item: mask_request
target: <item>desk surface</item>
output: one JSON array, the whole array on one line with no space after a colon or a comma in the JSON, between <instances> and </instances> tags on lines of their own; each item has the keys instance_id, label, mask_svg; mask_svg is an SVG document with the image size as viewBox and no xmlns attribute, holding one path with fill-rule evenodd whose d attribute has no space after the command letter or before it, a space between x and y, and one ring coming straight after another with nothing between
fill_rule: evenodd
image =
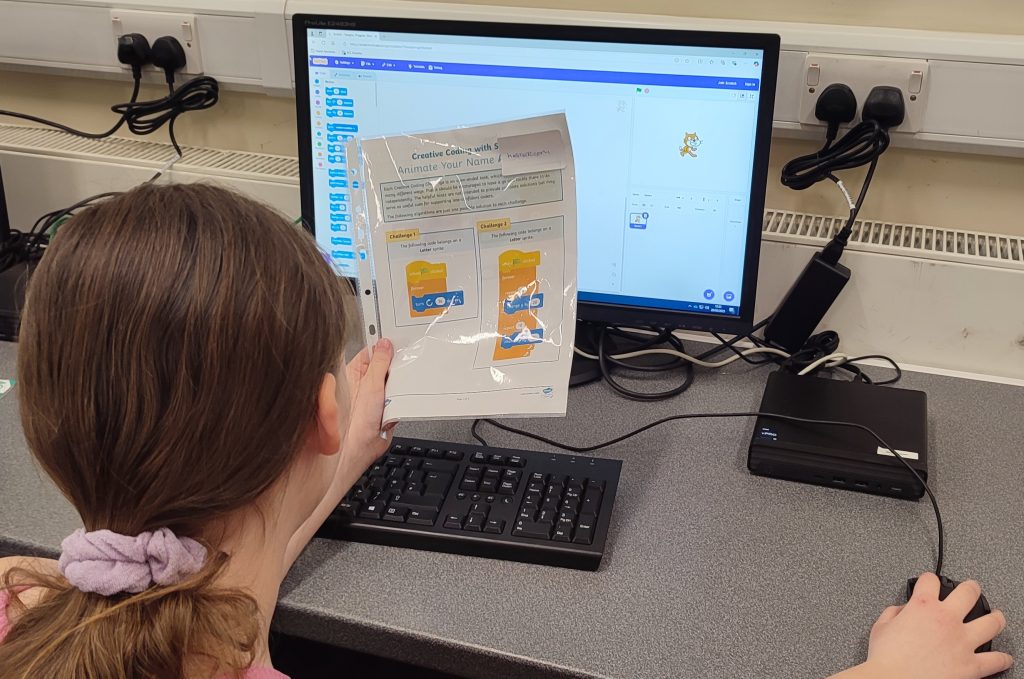
<instances>
[{"instance_id":1,"label":"desk surface","mask_svg":"<svg viewBox=\"0 0 1024 679\"><path fill-rule=\"evenodd\" d=\"M280 631L474 677L767 678L818 679L863 659L869 627L884 606L899 602L906 579L933 564L936 541L934 519L929 505L754 477L744 467L751 426L749 421L700 421L669 423L598 454L625 460L604 562L597 573L315 539L285 582L275 624ZM1011 626L996 647L1014 653L1024 650L1024 465L1020 464L1024 388L908 373L902 386L928 391L930 403L931 475L947 527L947 575L981 580L992 604L1005 610ZM666 403L636 404L612 396L602 384L591 385L571 393L568 418L521 422L528 429L568 442L599 442L671 413L752 409L757 406L767 371L741 365L717 372L703 372L687 394ZM0 400L0 553L55 553L60 540L78 525L75 513L31 462L17 419L18 388ZM399 434L471 442L467 421L402 425ZM0 379L14 375L15 347L0 342ZM539 447L484 427L488 442L501 447Z\"/></svg>"}]
</instances>

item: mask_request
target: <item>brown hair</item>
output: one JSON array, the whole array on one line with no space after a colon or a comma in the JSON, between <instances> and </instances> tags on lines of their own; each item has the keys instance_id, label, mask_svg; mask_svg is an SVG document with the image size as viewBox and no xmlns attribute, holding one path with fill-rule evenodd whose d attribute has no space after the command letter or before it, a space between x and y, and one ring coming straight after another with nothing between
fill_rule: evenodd
<instances>
[{"instance_id":1,"label":"brown hair","mask_svg":"<svg viewBox=\"0 0 1024 679\"><path fill-rule=\"evenodd\" d=\"M82 212L63 226L32 277L20 338L18 366L23 429L34 456L81 515L86 530L106 529L130 535L163 527L198 540L209 523L254 502L286 473L315 415L317 395L325 373L336 371L344 348L344 288L307 233L267 207L225 189L200 185L142 186ZM46 588L39 605L18 608L13 627L0 648L0 679L55 677L74 679L178 679L204 668L239 672L252 663L259 644L259 611L250 595L216 586L227 557L208 544L212 555L203 571L182 584L108 598L75 590L61 577L12 570L3 587L34 585Z\"/></svg>"}]
</instances>

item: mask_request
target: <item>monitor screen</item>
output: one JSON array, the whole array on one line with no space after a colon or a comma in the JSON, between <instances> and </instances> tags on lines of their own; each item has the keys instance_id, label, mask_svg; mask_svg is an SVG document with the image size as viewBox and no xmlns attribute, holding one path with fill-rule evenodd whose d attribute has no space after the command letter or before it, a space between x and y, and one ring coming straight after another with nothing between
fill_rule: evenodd
<instances>
[{"instance_id":1,"label":"monitor screen","mask_svg":"<svg viewBox=\"0 0 1024 679\"><path fill-rule=\"evenodd\" d=\"M427 131L565 111L568 120L577 174L578 228L578 296L581 318L702 328L679 318L752 320L778 42L775 36L570 27L298 16L295 36L303 181L303 214L320 244L344 276L357 276L351 228L351 164L344 144L353 137Z\"/></svg>"}]
</instances>

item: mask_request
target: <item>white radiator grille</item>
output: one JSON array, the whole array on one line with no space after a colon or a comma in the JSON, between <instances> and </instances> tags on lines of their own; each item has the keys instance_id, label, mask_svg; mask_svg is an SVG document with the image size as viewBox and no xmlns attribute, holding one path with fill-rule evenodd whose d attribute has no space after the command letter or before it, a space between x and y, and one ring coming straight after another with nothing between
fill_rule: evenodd
<instances>
[{"instance_id":1,"label":"white radiator grille","mask_svg":"<svg viewBox=\"0 0 1024 679\"><path fill-rule=\"evenodd\" d=\"M86 160L125 162L159 167L175 156L171 144L129 138L85 139L56 130L15 125L0 124L0 149ZM263 179L281 182L298 183L298 163L297 158L267 154L193 147L183 147L184 157L174 165L177 170L205 174Z\"/></svg>"},{"instance_id":2,"label":"white radiator grille","mask_svg":"<svg viewBox=\"0 0 1024 679\"><path fill-rule=\"evenodd\" d=\"M856 250L929 259L1024 270L1024 238L954 229L866 220L857 220L854 225L849 248ZM845 224L846 218L768 209L764 214L763 236L769 240L814 245L822 244L835 235Z\"/></svg>"}]
</instances>

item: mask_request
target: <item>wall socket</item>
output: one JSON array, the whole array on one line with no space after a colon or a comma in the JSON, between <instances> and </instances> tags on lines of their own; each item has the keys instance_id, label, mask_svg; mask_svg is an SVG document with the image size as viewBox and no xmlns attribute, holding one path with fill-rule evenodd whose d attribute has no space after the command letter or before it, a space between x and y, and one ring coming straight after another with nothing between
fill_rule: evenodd
<instances>
[{"instance_id":1,"label":"wall socket","mask_svg":"<svg viewBox=\"0 0 1024 679\"><path fill-rule=\"evenodd\" d=\"M915 133L922 129L929 82L928 74L929 64L928 60L811 53L804 58L804 67L801 74L804 79L801 89L800 122L804 125L825 125L813 115L818 96L829 84L844 83L852 88L857 98L858 112L853 124L860 122L860 115L865 101L872 88L879 85L897 87L902 91L906 110L904 122L892 130L896 132Z\"/></svg>"},{"instance_id":2,"label":"wall socket","mask_svg":"<svg viewBox=\"0 0 1024 679\"><path fill-rule=\"evenodd\" d=\"M110 13L114 42L124 34L137 33L144 35L151 44L164 35L177 38L184 49L187 60L186 67L180 72L189 75L198 75L203 73L203 68L196 15L176 13L112 9ZM156 72L156 67L150 65L144 70ZM130 70L129 66L123 65L124 70Z\"/></svg>"}]
</instances>

